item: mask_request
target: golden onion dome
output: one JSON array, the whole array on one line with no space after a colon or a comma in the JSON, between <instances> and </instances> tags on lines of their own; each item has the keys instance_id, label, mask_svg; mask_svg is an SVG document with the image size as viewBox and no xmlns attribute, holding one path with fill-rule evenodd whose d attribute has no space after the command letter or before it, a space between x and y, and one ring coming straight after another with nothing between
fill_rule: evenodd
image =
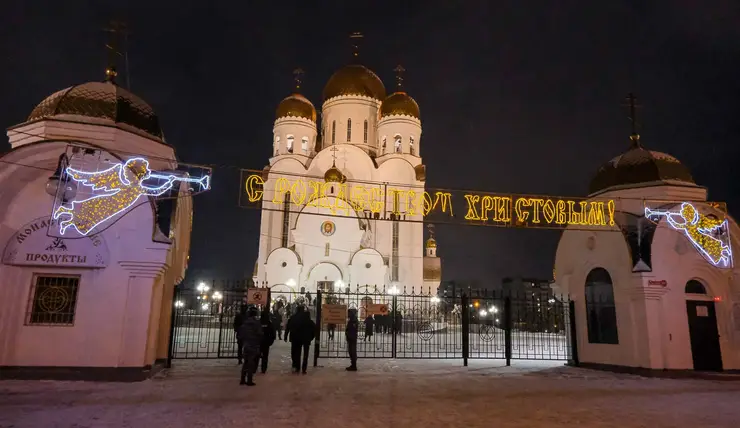
<instances>
[{"instance_id":1,"label":"golden onion dome","mask_svg":"<svg viewBox=\"0 0 740 428\"><path fill-rule=\"evenodd\" d=\"M437 246L436 240L433 238L429 238L426 242L426 248L436 248Z\"/></svg>"},{"instance_id":2,"label":"golden onion dome","mask_svg":"<svg viewBox=\"0 0 740 428\"><path fill-rule=\"evenodd\" d=\"M294 93L281 101L276 110L276 119L287 117L296 117L308 119L315 123L317 119L317 115L315 107L313 105L307 98L300 94Z\"/></svg>"},{"instance_id":3,"label":"golden onion dome","mask_svg":"<svg viewBox=\"0 0 740 428\"><path fill-rule=\"evenodd\" d=\"M416 101L405 92L400 91L392 94L384 100L381 106L379 114L381 118L384 117L397 115L410 116L420 120L420 110Z\"/></svg>"},{"instance_id":4,"label":"golden onion dome","mask_svg":"<svg viewBox=\"0 0 740 428\"><path fill-rule=\"evenodd\" d=\"M329 182L344 183L346 180L346 178L338 168L333 164L331 168L330 168L325 172L324 177L325 182Z\"/></svg>"},{"instance_id":5,"label":"golden onion dome","mask_svg":"<svg viewBox=\"0 0 740 428\"><path fill-rule=\"evenodd\" d=\"M381 80L374 72L363 66L358 64L351 64L343 67L334 73L329 80L326 85L323 92L323 97L325 101L338 96L348 96L353 95L369 97L382 101L386 96L386 90Z\"/></svg>"}]
</instances>

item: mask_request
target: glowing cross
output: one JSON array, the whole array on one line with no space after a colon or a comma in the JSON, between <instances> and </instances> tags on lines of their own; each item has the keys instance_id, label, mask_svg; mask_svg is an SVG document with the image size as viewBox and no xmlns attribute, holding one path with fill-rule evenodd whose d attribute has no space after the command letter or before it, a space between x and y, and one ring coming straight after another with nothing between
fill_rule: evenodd
<instances>
[{"instance_id":1,"label":"glowing cross","mask_svg":"<svg viewBox=\"0 0 740 428\"><path fill-rule=\"evenodd\" d=\"M116 216L132 206L142 196L159 196L172 189L174 182L179 181L198 183L203 190L208 190L210 186L210 175L197 178L178 177L172 174L154 174L150 171L148 161L142 158L133 158L102 171L86 172L67 167L65 172L74 180L97 191L105 192L80 201L74 201L68 206L59 206L52 216L56 220L63 216L65 219L59 222L60 232L63 235L69 227L74 227L81 235L87 235L100 224ZM143 182L151 177L167 181L163 185L155 187L144 185Z\"/></svg>"},{"instance_id":2,"label":"glowing cross","mask_svg":"<svg viewBox=\"0 0 740 428\"><path fill-rule=\"evenodd\" d=\"M406 71L400 64L392 71L396 71L396 77L397 87L398 91L400 91L402 87L403 82L403 78L402 74Z\"/></svg>"},{"instance_id":3,"label":"glowing cross","mask_svg":"<svg viewBox=\"0 0 740 428\"><path fill-rule=\"evenodd\" d=\"M296 90L300 90L302 81L302 76L305 74L303 69L299 68L301 67L297 68L293 71L294 79L296 86L295 85Z\"/></svg>"},{"instance_id":4,"label":"glowing cross","mask_svg":"<svg viewBox=\"0 0 740 428\"><path fill-rule=\"evenodd\" d=\"M645 217L649 219L665 217L669 225L676 230L683 231L687 237L706 259L716 266L729 267L732 262L732 255L729 237L728 219L720 220L703 215L691 204L685 201L678 212L652 210L646 206L645 211Z\"/></svg>"}]
</instances>

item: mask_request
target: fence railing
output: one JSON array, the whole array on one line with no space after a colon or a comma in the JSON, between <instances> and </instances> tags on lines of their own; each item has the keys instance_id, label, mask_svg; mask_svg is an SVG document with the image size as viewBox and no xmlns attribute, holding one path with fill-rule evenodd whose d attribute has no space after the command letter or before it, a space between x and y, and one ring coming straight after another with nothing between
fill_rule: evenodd
<instances>
[{"instance_id":1,"label":"fence railing","mask_svg":"<svg viewBox=\"0 0 740 428\"><path fill-rule=\"evenodd\" d=\"M280 314L278 318L283 327L296 305L305 305L317 325L314 346L314 364L321 358L347 358L347 344L344 324L330 324L322 320L322 304L338 304L357 311L360 323L357 351L359 358L440 359L463 359L465 364L471 359L504 359L509 365L512 359L578 361L575 349L572 304L568 298L539 290L515 293L486 291L439 297L430 290L405 289L368 286L358 286L329 291L319 291L315 294L283 291L271 293L270 305L267 309ZM170 359L237 358L237 349L234 321L240 307L246 303L247 287L220 291L178 287L175 292L171 334ZM387 308L387 312L371 314L368 308L380 304Z\"/></svg>"}]
</instances>

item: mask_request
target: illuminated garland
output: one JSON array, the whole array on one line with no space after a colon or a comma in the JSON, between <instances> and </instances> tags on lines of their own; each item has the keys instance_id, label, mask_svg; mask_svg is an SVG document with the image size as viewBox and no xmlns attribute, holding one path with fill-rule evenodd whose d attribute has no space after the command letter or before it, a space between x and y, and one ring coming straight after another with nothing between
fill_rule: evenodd
<instances>
[{"instance_id":1,"label":"illuminated garland","mask_svg":"<svg viewBox=\"0 0 740 428\"><path fill-rule=\"evenodd\" d=\"M88 234L100 224L114 217L132 206L142 196L160 196L172 188L175 181L180 181L198 183L203 190L208 190L210 186L210 175L199 178L184 178L173 175L152 174L147 160L142 158L133 158L102 171L86 172L67 167L65 171L68 176L83 185L91 187L93 191L104 191L105 193L96 195L84 200L71 202L70 206L59 206L52 216L56 221L61 217L68 217L59 222L60 233L64 234L69 227L73 227L83 236ZM156 187L147 186L142 183L149 178L154 178L166 180L163 185Z\"/></svg>"},{"instance_id":2,"label":"illuminated garland","mask_svg":"<svg viewBox=\"0 0 740 428\"><path fill-rule=\"evenodd\" d=\"M669 225L676 230L683 231L685 235L707 260L716 266L729 267L732 262L732 253L729 238L726 243L716 237L720 232L729 237L729 231L728 220L714 219L701 214L691 203L683 202L678 212L652 210L646 206L645 211L645 217L649 219L653 217L665 217Z\"/></svg>"}]
</instances>

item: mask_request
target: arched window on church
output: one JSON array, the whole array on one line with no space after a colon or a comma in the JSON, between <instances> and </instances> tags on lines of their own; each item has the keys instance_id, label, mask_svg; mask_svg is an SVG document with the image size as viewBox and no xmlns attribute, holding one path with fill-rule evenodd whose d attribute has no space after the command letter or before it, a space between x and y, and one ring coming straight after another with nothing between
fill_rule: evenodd
<instances>
[{"instance_id":1,"label":"arched window on church","mask_svg":"<svg viewBox=\"0 0 740 428\"><path fill-rule=\"evenodd\" d=\"M363 140L364 144L367 144L368 142L368 121L366 120L364 120L364 126L363 124L364 133Z\"/></svg>"},{"instance_id":2,"label":"arched window on church","mask_svg":"<svg viewBox=\"0 0 740 428\"><path fill-rule=\"evenodd\" d=\"M303 138L302 136L301 147L302 152L304 155L308 155L308 144L309 140L308 137L304 136Z\"/></svg>"},{"instance_id":3,"label":"arched window on church","mask_svg":"<svg viewBox=\"0 0 740 428\"><path fill-rule=\"evenodd\" d=\"M294 136L289 134L286 138L287 142L286 146L288 153L293 153Z\"/></svg>"},{"instance_id":4,"label":"arched window on church","mask_svg":"<svg viewBox=\"0 0 740 428\"><path fill-rule=\"evenodd\" d=\"M394 149L396 153L401 153L402 151L402 147L401 142L402 144L402 139L401 135L397 134L394 137Z\"/></svg>"},{"instance_id":5,"label":"arched window on church","mask_svg":"<svg viewBox=\"0 0 740 428\"><path fill-rule=\"evenodd\" d=\"M331 144L333 145L335 144L336 130L336 121L332 121L331 140Z\"/></svg>"},{"instance_id":6,"label":"arched window on church","mask_svg":"<svg viewBox=\"0 0 740 428\"><path fill-rule=\"evenodd\" d=\"M280 138L281 137L277 136L275 138L275 155L278 155L279 153L280 142Z\"/></svg>"},{"instance_id":7,"label":"arched window on church","mask_svg":"<svg viewBox=\"0 0 740 428\"><path fill-rule=\"evenodd\" d=\"M614 297L612 280L608 272L604 269L599 267L591 270L587 276L585 283L585 297L587 321L588 339L589 343L618 344L618 333L615 302Z\"/></svg>"},{"instance_id":8,"label":"arched window on church","mask_svg":"<svg viewBox=\"0 0 740 428\"><path fill-rule=\"evenodd\" d=\"M409 151L411 155L415 155L414 138L415 137L411 136L409 138Z\"/></svg>"},{"instance_id":9,"label":"arched window on church","mask_svg":"<svg viewBox=\"0 0 740 428\"><path fill-rule=\"evenodd\" d=\"M351 119L348 119L347 122L347 142L350 142L351 140Z\"/></svg>"},{"instance_id":10,"label":"arched window on church","mask_svg":"<svg viewBox=\"0 0 740 428\"><path fill-rule=\"evenodd\" d=\"M700 294L705 295L707 294L705 286L700 282L696 280L689 280L685 286L685 293L690 294Z\"/></svg>"},{"instance_id":11,"label":"arched window on church","mask_svg":"<svg viewBox=\"0 0 740 428\"><path fill-rule=\"evenodd\" d=\"M381 153L385 154L386 150L387 140L386 136L383 136L382 139L382 144Z\"/></svg>"}]
</instances>

